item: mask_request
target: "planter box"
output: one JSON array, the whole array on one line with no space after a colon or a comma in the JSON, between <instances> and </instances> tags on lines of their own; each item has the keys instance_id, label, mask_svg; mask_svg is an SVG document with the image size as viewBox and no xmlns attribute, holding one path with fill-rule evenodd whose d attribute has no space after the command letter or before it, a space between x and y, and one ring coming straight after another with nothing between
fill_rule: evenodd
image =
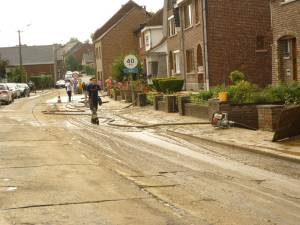
<instances>
[{"instance_id":1,"label":"planter box","mask_svg":"<svg viewBox=\"0 0 300 225\"><path fill-rule=\"evenodd\" d=\"M158 109L159 111L159 102L162 101L163 97L162 95L156 95L155 97L154 95L153 102L153 109L157 111Z\"/></svg>"},{"instance_id":2,"label":"planter box","mask_svg":"<svg viewBox=\"0 0 300 225\"><path fill-rule=\"evenodd\" d=\"M120 91L121 95L121 100L125 100L125 91L123 90Z\"/></svg>"},{"instance_id":3,"label":"planter box","mask_svg":"<svg viewBox=\"0 0 300 225\"><path fill-rule=\"evenodd\" d=\"M189 103L189 96L179 96L178 99L178 109L179 115L184 116L185 114L185 104L188 103Z\"/></svg>"},{"instance_id":4,"label":"planter box","mask_svg":"<svg viewBox=\"0 0 300 225\"><path fill-rule=\"evenodd\" d=\"M177 97L172 95L166 95L168 96L164 96L164 100L166 103L166 109L164 111L169 113L173 113L178 112Z\"/></svg>"},{"instance_id":5,"label":"planter box","mask_svg":"<svg viewBox=\"0 0 300 225\"><path fill-rule=\"evenodd\" d=\"M259 105L261 106L257 106L258 112L258 119L259 129L273 132L277 127L279 122L280 116L283 110L284 106L282 105Z\"/></svg>"},{"instance_id":6,"label":"planter box","mask_svg":"<svg viewBox=\"0 0 300 225\"><path fill-rule=\"evenodd\" d=\"M124 91L125 98L125 102L130 103L132 102L132 98L131 91Z\"/></svg>"},{"instance_id":7,"label":"planter box","mask_svg":"<svg viewBox=\"0 0 300 225\"><path fill-rule=\"evenodd\" d=\"M213 113L216 112L224 112L228 113L229 120L233 121L237 123L248 127L254 129L258 129L259 125L258 124L258 112L257 105L253 104L249 104L233 105L227 102L220 102L220 101L216 99L212 99L210 100L209 101L209 118L212 118Z\"/></svg>"},{"instance_id":8,"label":"planter box","mask_svg":"<svg viewBox=\"0 0 300 225\"><path fill-rule=\"evenodd\" d=\"M138 93L137 96L137 106L142 107L147 105L147 95L143 93Z\"/></svg>"},{"instance_id":9,"label":"planter box","mask_svg":"<svg viewBox=\"0 0 300 225\"><path fill-rule=\"evenodd\" d=\"M197 117L195 118L205 119L209 120L208 108L209 108L208 106L192 103L185 103L184 106L184 111L186 116Z\"/></svg>"}]
</instances>

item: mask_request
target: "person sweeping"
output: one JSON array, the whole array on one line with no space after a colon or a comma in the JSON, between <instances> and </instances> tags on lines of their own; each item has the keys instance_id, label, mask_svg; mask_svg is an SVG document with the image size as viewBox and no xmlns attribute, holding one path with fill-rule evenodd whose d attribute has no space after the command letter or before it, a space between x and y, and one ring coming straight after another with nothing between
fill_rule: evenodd
<instances>
[{"instance_id":1,"label":"person sweeping","mask_svg":"<svg viewBox=\"0 0 300 225\"><path fill-rule=\"evenodd\" d=\"M97 83L96 78L91 78L90 81L89 85L87 86L86 90L88 94L89 98L90 109L92 113L91 123L99 125L99 122L97 114L98 107L98 103L100 106L102 103L102 101L99 95L99 91L101 90L100 86Z\"/></svg>"}]
</instances>

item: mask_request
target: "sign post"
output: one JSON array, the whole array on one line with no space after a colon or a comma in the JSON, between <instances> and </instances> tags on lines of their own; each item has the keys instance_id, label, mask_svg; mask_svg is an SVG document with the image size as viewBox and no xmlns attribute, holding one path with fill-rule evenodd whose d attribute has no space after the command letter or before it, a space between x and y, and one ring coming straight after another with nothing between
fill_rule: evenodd
<instances>
[{"instance_id":1,"label":"sign post","mask_svg":"<svg viewBox=\"0 0 300 225\"><path fill-rule=\"evenodd\" d=\"M132 55L127 55L124 59L124 65L126 68L124 69L124 73L128 74L130 78L131 93L131 97L134 105L135 99L133 87L133 74L137 74L138 72L138 67L137 69L138 61L138 60L136 56Z\"/></svg>"}]
</instances>

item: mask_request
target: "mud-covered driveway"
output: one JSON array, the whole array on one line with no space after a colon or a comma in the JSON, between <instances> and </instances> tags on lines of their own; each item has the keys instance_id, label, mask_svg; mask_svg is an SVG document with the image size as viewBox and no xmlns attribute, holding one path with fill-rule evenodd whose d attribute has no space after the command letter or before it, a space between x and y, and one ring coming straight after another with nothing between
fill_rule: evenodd
<instances>
[{"instance_id":1,"label":"mud-covered driveway","mask_svg":"<svg viewBox=\"0 0 300 225\"><path fill-rule=\"evenodd\" d=\"M51 106L49 99L55 98L57 92L53 91L26 99L19 100L15 104L0 108L0 225L32 225L40 224L55 225L99 225L103 224L134 225L148 224L159 225L203 224L226 225L298 225L300 220L300 168L299 164L245 152L232 152L228 149L217 149L212 146L195 145L186 140L167 135L164 129L144 129L115 127L104 124L111 118L120 123L128 123L115 115L116 106L109 102L102 112L99 127L90 125L88 115L51 115L40 113Z\"/></svg>"}]
</instances>

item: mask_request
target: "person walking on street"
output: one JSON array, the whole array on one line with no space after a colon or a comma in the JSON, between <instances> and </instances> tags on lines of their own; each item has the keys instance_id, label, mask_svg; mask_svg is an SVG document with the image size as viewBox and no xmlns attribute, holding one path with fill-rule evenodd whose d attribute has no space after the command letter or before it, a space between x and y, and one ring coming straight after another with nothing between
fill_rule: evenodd
<instances>
[{"instance_id":1,"label":"person walking on street","mask_svg":"<svg viewBox=\"0 0 300 225\"><path fill-rule=\"evenodd\" d=\"M99 126L99 122L97 114L98 106L99 102L101 99L99 95L99 91L101 90L100 86L97 83L96 78L91 78L90 80L90 84L88 85L86 89L89 97L90 110L92 111L92 117L91 122L94 124L98 124Z\"/></svg>"},{"instance_id":2,"label":"person walking on street","mask_svg":"<svg viewBox=\"0 0 300 225\"><path fill-rule=\"evenodd\" d=\"M72 88L70 82L69 82L67 83L66 84L66 89L68 97L68 101L71 102L72 92Z\"/></svg>"}]
</instances>

